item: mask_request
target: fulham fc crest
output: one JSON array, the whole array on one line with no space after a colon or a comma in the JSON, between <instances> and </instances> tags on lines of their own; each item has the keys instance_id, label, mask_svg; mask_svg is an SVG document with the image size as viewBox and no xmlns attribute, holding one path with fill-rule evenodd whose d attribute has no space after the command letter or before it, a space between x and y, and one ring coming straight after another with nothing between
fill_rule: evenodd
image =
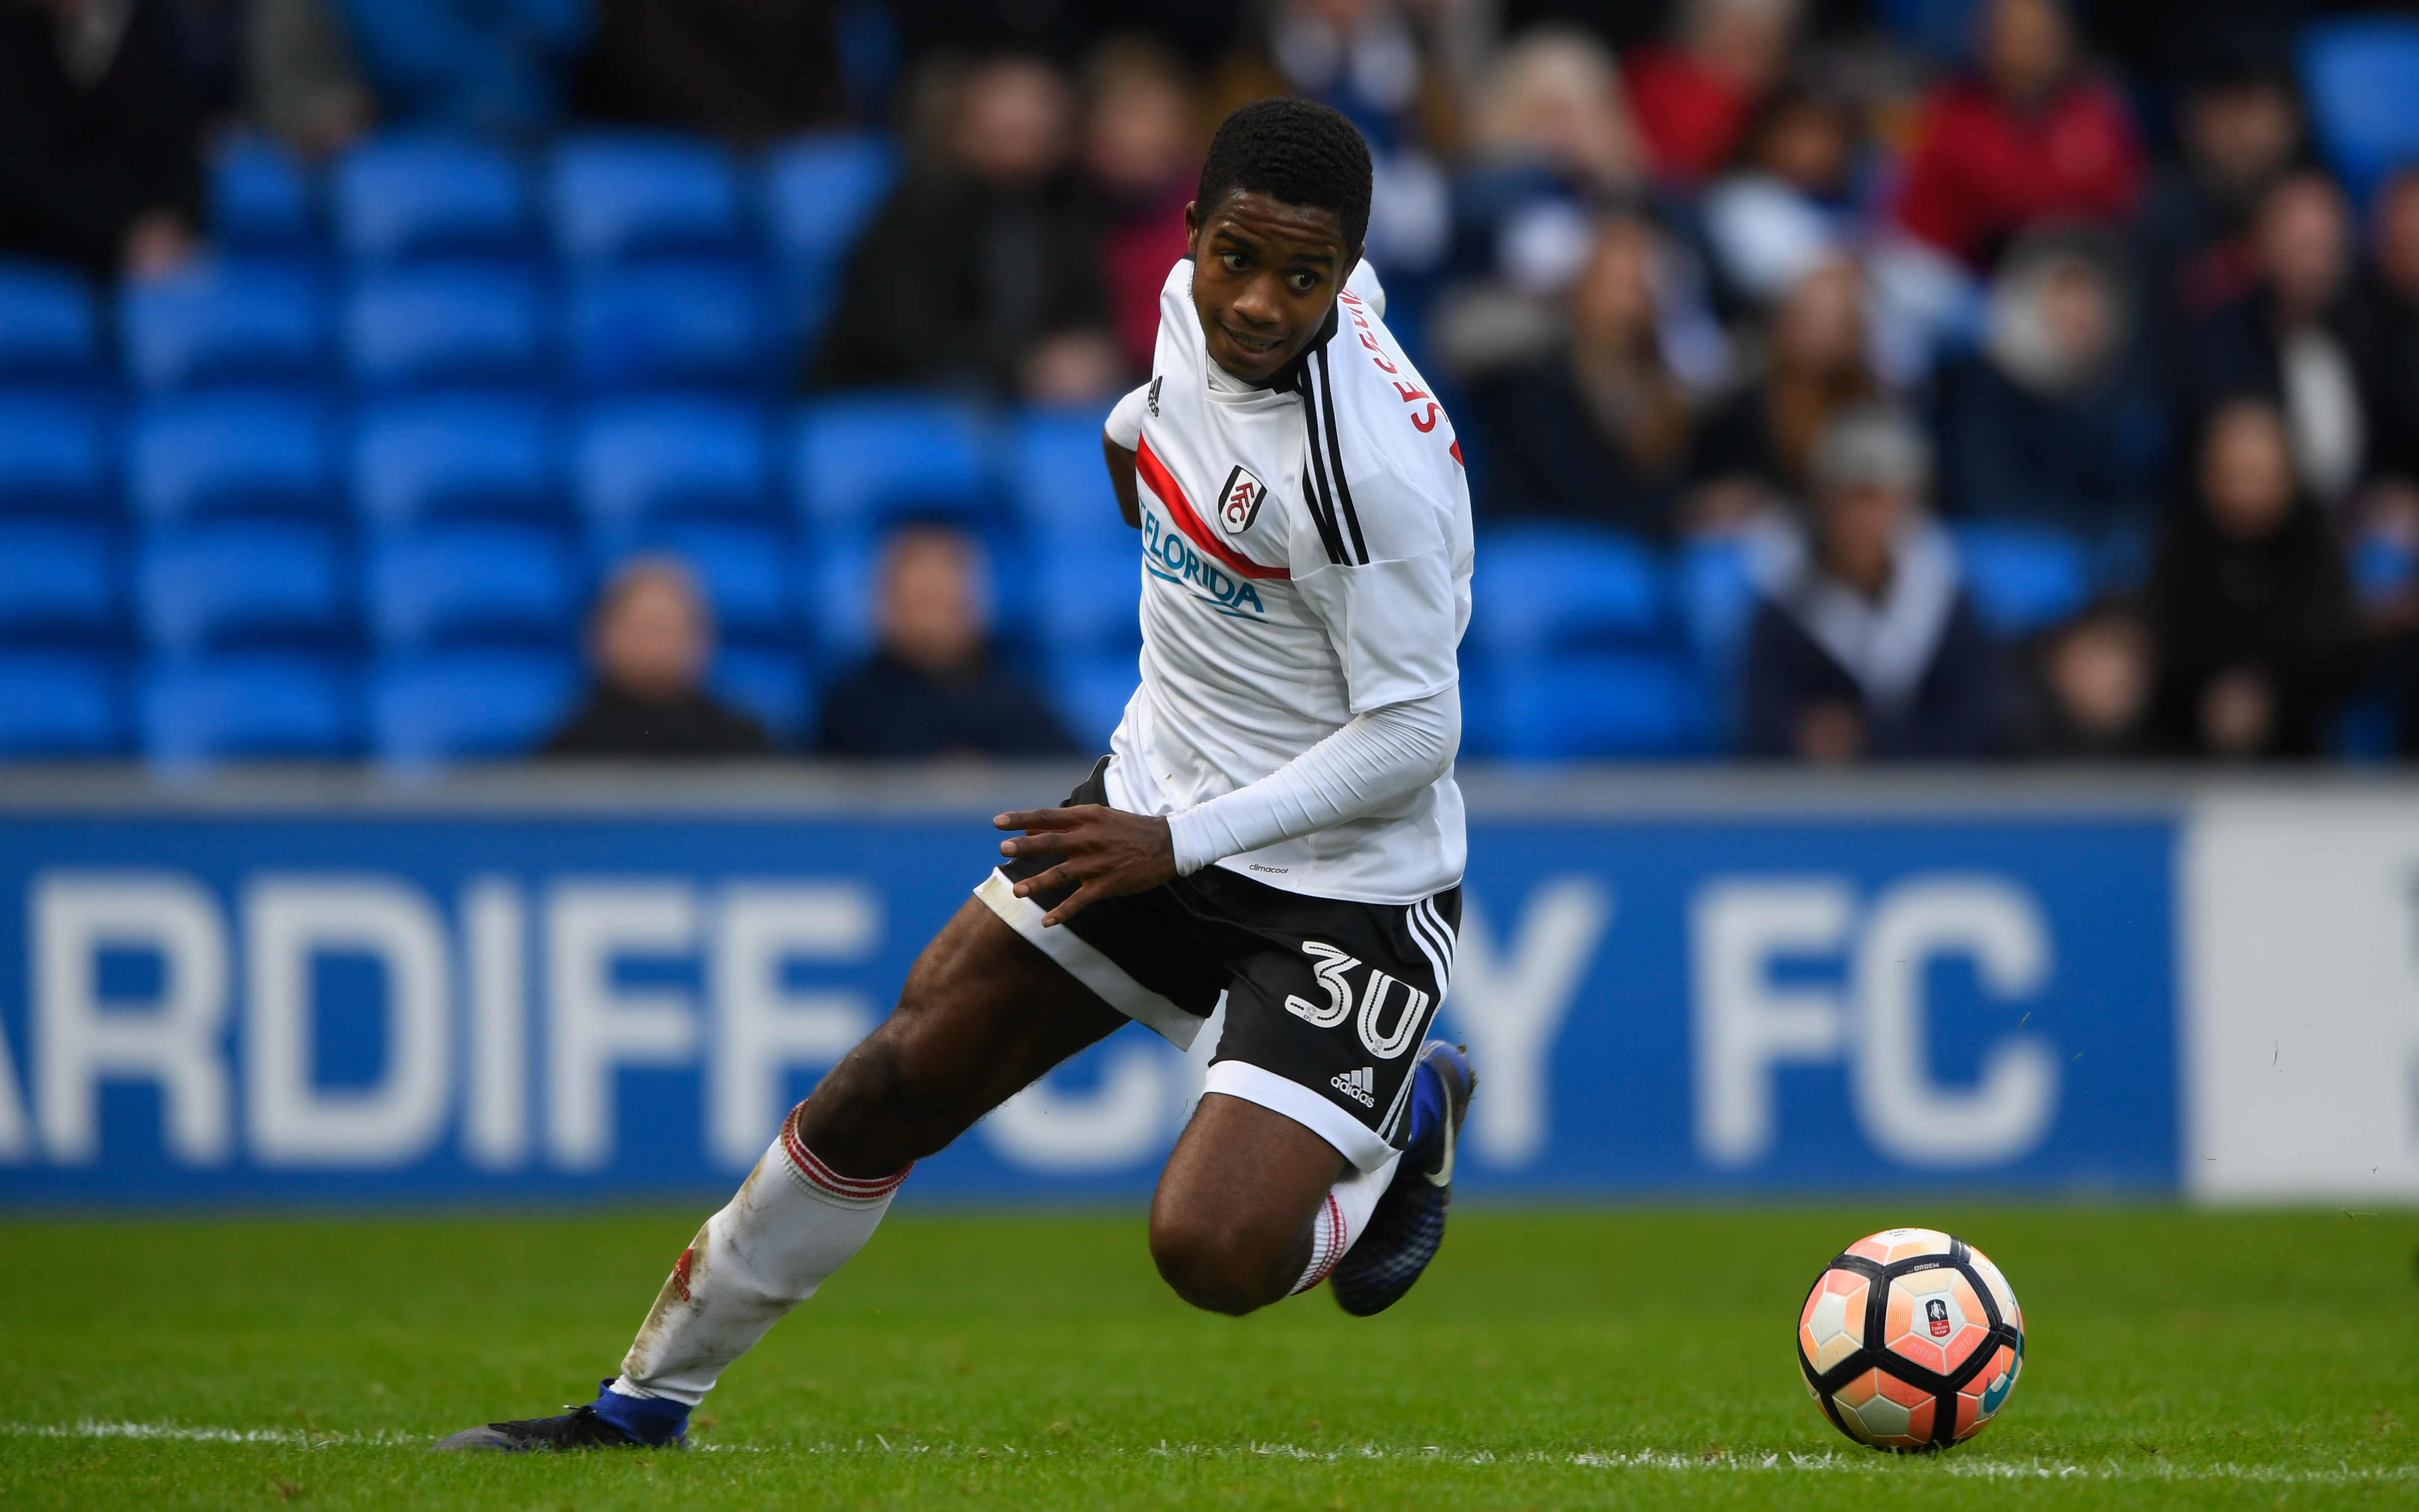
<instances>
[{"instance_id":1,"label":"fulham fc crest","mask_svg":"<svg viewBox=\"0 0 2419 1512\"><path fill-rule=\"evenodd\" d=\"M1221 527L1230 536L1240 535L1248 530L1256 520L1266 496L1266 486L1245 467L1237 465L1230 473L1223 489L1219 510Z\"/></svg>"}]
</instances>

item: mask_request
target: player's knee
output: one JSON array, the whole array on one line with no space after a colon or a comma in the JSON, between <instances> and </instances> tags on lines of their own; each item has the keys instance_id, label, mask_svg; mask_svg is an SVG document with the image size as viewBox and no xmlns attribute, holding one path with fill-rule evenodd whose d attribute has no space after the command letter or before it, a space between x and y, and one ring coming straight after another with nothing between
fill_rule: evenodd
<instances>
[{"instance_id":1,"label":"player's knee","mask_svg":"<svg viewBox=\"0 0 2419 1512\"><path fill-rule=\"evenodd\" d=\"M1169 1214L1153 1214L1149 1236L1153 1259L1163 1279L1185 1301L1200 1309L1240 1317L1272 1301L1270 1259L1265 1246L1231 1229Z\"/></svg>"}]
</instances>

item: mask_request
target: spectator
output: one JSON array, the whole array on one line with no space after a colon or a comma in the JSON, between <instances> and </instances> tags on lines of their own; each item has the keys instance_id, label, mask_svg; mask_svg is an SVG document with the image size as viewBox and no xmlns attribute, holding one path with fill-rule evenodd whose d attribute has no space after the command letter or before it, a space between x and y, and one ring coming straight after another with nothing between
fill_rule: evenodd
<instances>
[{"instance_id":1,"label":"spectator","mask_svg":"<svg viewBox=\"0 0 2419 1512\"><path fill-rule=\"evenodd\" d=\"M1601 222L1588 262L1573 285L1555 327L1567 334L1541 352L1496 370L1472 374L1468 405L1484 469L1483 516L1489 524L1540 517L1601 523L1656 537L1668 531L1672 503L1684 480L1691 444L1692 401L1664 355L1656 307L1657 263L1671 254L1658 233L1640 217L1616 215Z\"/></svg>"},{"instance_id":2,"label":"spectator","mask_svg":"<svg viewBox=\"0 0 2419 1512\"><path fill-rule=\"evenodd\" d=\"M2337 507L2362 474L2371 426L2365 413L2350 323L2351 232L2342 192L2323 174L2305 170L2277 182L2261 203L2253 231L2258 280L2248 292L2202 315L2186 328L2179 371L2183 392L2182 411L2197 422L2226 398L2251 392L2277 401L2287 418L2302 491L2324 507Z\"/></svg>"},{"instance_id":3,"label":"spectator","mask_svg":"<svg viewBox=\"0 0 2419 1512\"><path fill-rule=\"evenodd\" d=\"M1703 485L1691 512L1699 527L1716 527L1749 517L1780 501L1806 496L1809 463L1817 440L1837 416L1882 397L1882 385L1868 360L1858 268L1851 262L1832 261L1800 278L1772 317L1770 349L1762 377L1737 394L1717 414L1704 435L1694 473Z\"/></svg>"},{"instance_id":4,"label":"spectator","mask_svg":"<svg viewBox=\"0 0 2419 1512\"><path fill-rule=\"evenodd\" d=\"M332 156L371 128L376 119L377 102L361 72L347 35L331 0L251 0L243 15L241 43L247 110L254 125L298 152L316 160Z\"/></svg>"},{"instance_id":5,"label":"spectator","mask_svg":"<svg viewBox=\"0 0 2419 1512\"><path fill-rule=\"evenodd\" d=\"M829 756L893 759L975 756L1012 757L1071 755L1076 747L1040 692L1002 673L991 653L978 597L976 549L964 536L945 528L914 526L892 536L879 564L877 619L879 647L869 660L828 690L819 720L818 751Z\"/></svg>"},{"instance_id":6,"label":"spectator","mask_svg":"<svg viewBox=\"0 0 2419 1512\"><path fill-rule=\"evenodd\" d=\"M687 568L672 558L648 557L621 568L600 598L591 628L590 650L597 679L584 703L544 746L549 757L690 758L743 757L771 755L771 742L757 721L716 701L700 684L714 649L711 616Z\"/></svg>"},{"instance_id":7,"label":"spectator","mask_svg":"<svg viewBox=\"0 0 2419 1512\"><path fill-rule=\"evenodd\" d=\"M2058 0L1987 0L1979 14L1980 70L1940 85L1924 104L1893 219L1908 235L1976 272L1988 271L2012 239L2034 224L2061 220L2110 222L2128 215L2138 196L2146 168L2123 99L2115 89L2082 71L2067 13Z\"/></svg>"},{"instance_id":8,"label":"spectator","mask_svg":"<svg viewBox=\"0 0 2419 1512\"><path fill-rule=\"evenodd\" d=\"M2376 197L2372 260L2352 324L2369 432L2370 470L2406 484L2419 487L2419 169L2406 169L2389 177Z\"/></svg>"},{"instance_id":9,"label":"spectator","mask_svg":"<svg viewBox=\"0 0 2419 1512\"><path fill-rule=\"evenodd\" d=\"M1923 516L1930 464L1921 430L1896 409L1872 405L1841 416L1825 430L1812 465L1814 490L1810 534L1793 534L1766 564L1744 666L1744 750L1749 756L1838 763L1863 759L1969 757L1989 753L1996 740L1996 674L1994 654L1961 586L1957 558L1944 532Z\"/></svg>"},{"instance_id":10,"label":"spectator","mask_svg":"<svg viewBox=\"0 0 2419 1512\"><path fill-rule=\"evenodd\" d=\"M2324 717L2357 684L2362 664L2362 626L2340 555L2321 516L2298 490L2285 414L2263 397L2231 400L2211 412L2198 452L2196 497L2172 519L2151 582L2150 605L2160 661L2151 710L2151 732L2162 748L2180 754L2239 757L2312 757L2319 754Z\"/></svg>"},{"instance_id":11,"label":"spectator","mask_svg":"<svg viewBox=\"0 0 2419 1512\"><path fill-rule=\"evenodd\" d=\"M829 387L915 384L1048 402L1088 400L1110 393L1124 376L1102 288L1097 223L1070 168L1071 103L1060 75L1039 60L1009 56L980 63L947 94L941 159L909 176L885 206L855 250L833 328L823 343L817 382Z\"/></svg>"},{"instance_id":12,"label":"spectator","mask_svg":"<svg viewBox=\"0 0 2419 1512\"><path fill-rule=\"evenodd\" d=\"M1471 160L1455 186L1456 263L1533 294L1564 288L1591 252L1597 209L1631 200L1641 180L1641 159L1616 69L1609 53L1585 34L1554 28L1529 33L1506 48L1492 66L1473 118Z\"/></svg>"},{"instance_id":13,"label":"spectator","mask_svg":"<svg viewBox=\"0 0 2419 1512\"><path fill-rule=\"evenodd\" d=\"M2154 668L2151 640L2137 613L2119 601L2103 601L2039 636L2020 662L2011 741L2016 755L2036 759L2112 759L2140 755L2146 744L2145 725Z\"/></svg>"},{"instance_id":14,"label":"spectator","mask_svg":"<svg viewBox=\"0 0 2419 1512\"><path fill-rule=\"evenodd\" d=\"M1188 251L1182 214L1196 184L1201 159L1194 132L1197 110L1193 89L1177 65L1157 45L1136 39L1114 40L1096 50L1086 68L1087 99L1083 152L1085 172L1103 211L1099 259L1118 348L1130 375L1148 374L1154 363L1161 293L1170 271Z\"/></svg>"},{"instance_id":15,"label":"spectator","mask_svg":"<svg viewBox=\"0 0 2419 1512\"><path fill-rule=\"evenodd\" d=\"M1682 0L1674 45L1651 44L1634 49L1626 56L1625 73L1633 110L1656 176L1675 187L1695 188L1730 160L1764 95L1781 79L1789 64L1798 10L1796 0Z\"/></svg>"},{"instance_id":16,"label":"spectator","mask_svg":"<svg viewBox=\"0 0 2419 1512\"><path fill-rule=\"evenodd\" d=\"M601 120L661 126L715 136L743 147L845 118L848 103L835 36L832 0L594 0L595 32L575 84L581 113Z\"/></svg>"},{"instance_id":17,"label":"spectator","mask_svg":"<svg viewBox=\"0 0 2419 1512\"><path fill-rule=\"evenodd\" d=\"M2011 253L1993 291L1986 343L1980 351L1948 367L1940 376L1945 500L1950 512L1965 517L2048 525L2098 540L2130 529L2147 535L2155 496L2162 427L2155 406L2133 379L2127 357L2127 301L2115 244L2089 234L2035 233Z\"/></svg>"},{"instance_id":18,"label":"spectator","mask_svg":"<svg viewBox=\"0 0 2419 1512\"><path fill-rule=\"evenodd\" d=\"M147 276L171 270L193 252L202 209L199 116L192 75L167 0L0 0L0 251L67 262L103 278L120 271Z\"/></svg>"},{"instance_id":19,"label":"spectator","mask_svg":"<svg viewBox=\"0 0 2419 1512\"><path fill-rule=\"evenodd\" d=\"M1735 162L1703 196L1703 219L1725 294L1760 307L1775 301L1815 267L1837 257L1855 233L1852 182L1860 144L1857 115L1846 99L1794 84L1766 100L1746 130Z\"/></svg>"},{"instance_id":20,"label":"spectator","mask_svg":"<svg viewBox=\"0 0 2419 1512\"><path fill-rule=\"evenodd\" d=\"M532 134L555 124L568 69L590 28L589 0L335 0L356 57L378 97L381 116L394 124L439 126L512 134Z\"/></svg>"}]
</instances>

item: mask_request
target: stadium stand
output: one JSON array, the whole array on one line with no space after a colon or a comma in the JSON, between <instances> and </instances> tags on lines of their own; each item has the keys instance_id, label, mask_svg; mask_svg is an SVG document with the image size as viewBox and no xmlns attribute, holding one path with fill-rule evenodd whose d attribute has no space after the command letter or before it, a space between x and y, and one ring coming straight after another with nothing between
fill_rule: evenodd
<instances>
[{"instance_id":1,"label":"stadium stand","mask_svg":"<svg viewBox=\"0 0 2419 1512\"><path fill-rule=\"evenodd\" d=\"M109 481L115 470L100 408L94 401L72 389L0 394L0 515L47 512L93 516L103 510L109 497Z\"/></svg>"},{"instance_id":2,"label":"stadium stand","mask_svg":"<svg viewBox=\"0 0 2419 1512\"><path fill-rule=\"evenodd\" d=\"M857 237L900 174L899 153L888 140L874 133L807 136L783 144L768 155L759 185L767 247L793 344L802 364L809 359L827 319L847 260Z\"/></svg>"},{"instance_id":3,"label":"stadium stand","mask_svg":"<svg viewBox=\"0 0 2419 1512\"><path fill-rule=\"evenodd\" d=\"M293 154L266 137L246 133L232 138L212 160L209 190L210 216L214 236L224 253L241 259L289 259L310 255L316 241L314 187L306 168Z\"/></svg>"},{"instance_id":4,"label":"stadium stand","mask_svg":"<svg viewBox=\"0 0 2419 1512\"><path fill-rule=\"evenodd\" d=\"M47 651L0 651L0 758L91 757L116 755L122 747L124 721L122 692L114 664L108 658Z\"/></svg>"},{"instance_id":5,"label":"stadium stand","mask_svg":"<svg viewBox=\"0 0 2419 1512\"><path fill-rule=\"evenodd\" d=\"M120 599L117 559L111 532L98 524L73 521L0 519L0 640L54 646L107 639L117 627Z\"/></svg>"},{"instance_id":6,"label":"stadium stand","mask_svg":"<svg viewBox=\"0 0 2419 1512\"><path fill-rule=\"evenodd\" d=\"M159 533L143 547L136 578L145 636L152 646L172 657L226 649L264 645L325 647L345 639L351 604L345 567L332 531L307 524L244 521L201 526Z\"/></svg>"},{"instance_id":7,"label":"stadium stand","mask_svg":"<svg viewBox=\"0 0 2419 1512\"><path fill-rule=\"evenodd\" d=\"M545 380L547 355L547 326L534 279L512 268L444 267L369 274L356 283L346 304L342 336L347 373L363 389L420 389L471 386L534 387Z\"/></svg>"},{"instance_id":8,"label":"stadium stand","mask_svg":"<svg viewBox=\"0 0 2419 1512\"><path fill-rule=\"evenodd\" d=\"M101 368L100 324L95 299L85 283L73 273L39 264L0 258L0 384L83 382L99 377Z\"/></svg>"},{"instance_id":9,"label":"stadium stand","mask_svg":"<svg viewBox=\"0 0 2419 1512\"><path fill-rule=\"evenodd\" d=\"M572 487L596 556L619 556L635 544L640 532L674 518L764 518L771 511L769 444L758 412L746 405L699 398L654 398L601 404L583 415L572 444Z\"/></svg>"},{"instance_id":10,"label":"stadium stand","mask_svg":"<svg viewBox=\"0 0 2419 1512\"><path fill-rule=\"evenodd\" d=\"M165 526L218 515L327 514L332 502L333 445L325 410L316 399L249 395L216 395L157 400L137 414L128 444L128 490L133 514L146 524Z\"/></svg>"},{"instance_id":11,"label":"stadium stand","mask_svg":"<svg viewBox=\"0 0 2419 1512\"><path fill-rule=\"evenodd\" d=\"M525 171L510 151L468 137L409 134L371 139L348 152L336 167L331 187L336 249L354 266L377 266L439 259L518 259L533 252L530 192Z\"/></svg>"},{"instance_id":12,"label":"stadium stand","mask_svg":"<svg viewBox=\"0 0 2419 1512\"><path fill-rule=\"evenodd\" d=\"M569 657L533 652L486 650L381 661L370 679L369 719L372 750L379 762L407 771L462 760L523 756L535 749L568 710L578 687L577 666Z\"/></svg>"},{"instance_id":13,"label":"stadium stand","mask_svg":"<svg viewBox=\"0 0 2419 1512\"><path fill-rule=\"evenodd\" d=\"M601 132L568 136L554 148L547 192L555 246L562 258L574 265L596 265L666 256L743 256L746 251L746 198L736 160L709 142L665 133Z\"/></svg>"},{"instance_id":14,"label":"stadium stand","mask_svg":"<svg viewBox=\"0 0 2419 1512\"><path fill-rule=\"evenodd\" d=\"M314 279L229 263L203 264L173 275L131 284L120 306L125 376L141 389L162 392L239 385L307 388L323 382L330 344L330 316Z\"/></svg>"},{"instance_id":15,"label":"stadium stand","mask_svg":"<svg viewBox=\"0 0 2419 1512\"><path fill-rule=\"evenodd\" d=\"M1952 527L1966 589L1986 630L2001 639L2019 639L2078 612L2090 597L2093 576L2088 548L2075 536L2051 527L1995 523L1966 523Z\"/></svg>"},{"instance_id":16,"label":"stadium stand","mask_svg":"<svg viewBox=\"0 0 2419 1512\"><path fill-rule=\"evenodd\" d=\"M601 267L580 270L572 280L563 318L565 366L572 382L584 389L608 391L697 390L741 393L768 388L777 372L765 335L770 327L758 277L746 266L726 261Z\"/></svg>"},{"instance_id":17,"label":"stadium stand","mask_svg":"<svg viewBox=\"0 0 2419 1512\"><path fill-rule=\"evenodd\" d=\"M349 677L330 659L293 655L245 655L177 661L154 664L141 690L139 717L145 754L155 766L173 771L239 758L331 758L351 753L356 722Z\"/></svg>"},{"instance_id":18,"label":"stadium stand","mask_svg":"<svg viewBox=\"0 0 2419 1512\"><path fill-rule=\"evenodd\" d=\"M567 651L582 583L559 536L524 526L473 524L440 527L421 533L376 541L368 549L364 577L366 627L377 649L393 655L470 647L529 647Z\"/></svg>"},{"instance_id":19,"label":"stadium stand","mask_svg":"<svg viewBox=\"0 0 2419 1512\"><path fill-rule=\"evenodd\" d=\"M2419 21L2406 16L2357 15L2319 22L2304 34L2299 62L2312 128L2320 146L2356 205L2364 206L2387 171L2419 158L2419 123L2410 106L2419 88Z\"/></svg>"}]
</instances>

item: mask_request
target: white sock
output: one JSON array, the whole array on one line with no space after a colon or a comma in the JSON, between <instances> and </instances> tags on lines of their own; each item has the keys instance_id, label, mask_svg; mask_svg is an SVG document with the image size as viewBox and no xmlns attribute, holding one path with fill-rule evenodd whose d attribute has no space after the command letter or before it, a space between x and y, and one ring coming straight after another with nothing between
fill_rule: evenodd
<instances>
[{"instance_id":1,"label":"white sock","mask_svg":"<svg viewBox=\"0 0 2419 1512\"><path fill-rule=\"evenodd\" d=\"M1301 1294L1323 1281L1360 1236L1399 1166L1399 1153L1373 1172L1354 1172L1332 1188L1315 1218L1311 1257L1304 1273L1289 1294Z\"/></svg>"},{"instance_id":2,"label":"white sock","mask_svg":"<svg viewBox=\"0 0 2419 1512\"><path fill-rule=\"evenodd\" d=\"M780 1135L728 1205L709 1219L665 1284L623 1363L612 1390L624 1396L667 1398L695 1407L727 1367L858 1251L871 1237L908 1170L876 1181L858 1181L840 1176L807 1150L786 1120Z\"/></svg>"}]
</instances>

